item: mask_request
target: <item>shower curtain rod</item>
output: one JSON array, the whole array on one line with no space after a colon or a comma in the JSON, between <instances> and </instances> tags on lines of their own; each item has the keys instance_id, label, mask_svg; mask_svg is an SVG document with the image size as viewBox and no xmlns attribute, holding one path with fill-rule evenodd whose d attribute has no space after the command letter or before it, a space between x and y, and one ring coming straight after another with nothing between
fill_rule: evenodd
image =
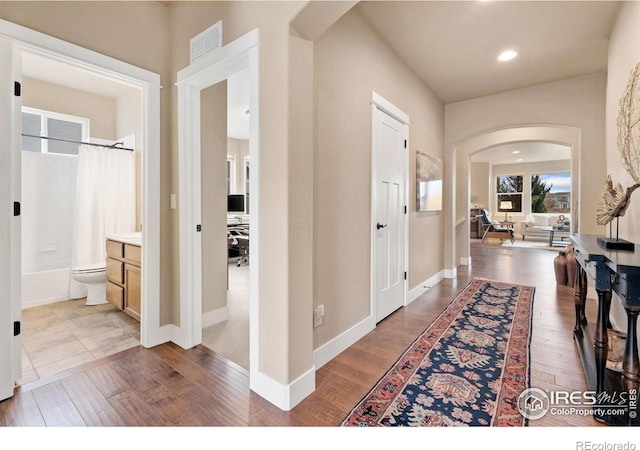
<instances>
[{"instance_id":1,"label":"shower curtain rod","mask_svg":"<svg viewBox=\"0 0 640 450\"><path fill-rule=\"evenodd\" d=\"M130 151L135 151L131 148L122 147L118 147L118 145L122 145L122 142L117 142L110 145L93 143L78 141L49 137L36 135L32 135L23 133L22 136L25 137L37 138L42 139L58 141L72 143L87 145L95 146L113 149L123 150Z\"/></svg>"}]
</instances>

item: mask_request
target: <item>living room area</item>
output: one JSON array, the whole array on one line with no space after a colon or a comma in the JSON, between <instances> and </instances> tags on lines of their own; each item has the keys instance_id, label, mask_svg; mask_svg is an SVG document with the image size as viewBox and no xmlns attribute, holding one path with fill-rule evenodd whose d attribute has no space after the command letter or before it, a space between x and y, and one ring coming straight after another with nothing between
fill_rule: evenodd
<instances>
[{"instance_id":1,"label":"living room area","mask_svg":"<svg viewBox=\"0 0 640 450\"><path fill-rule=\"evenodd\" d=\"M577 202L572 198L571 147L545 142L529 142L505 144L480 151L470 155L470 175L469 238L488 246L521 247L554 250L569 244L569 237L572 232L573 217L572 205Z\"/></svg>"}]
</instances>

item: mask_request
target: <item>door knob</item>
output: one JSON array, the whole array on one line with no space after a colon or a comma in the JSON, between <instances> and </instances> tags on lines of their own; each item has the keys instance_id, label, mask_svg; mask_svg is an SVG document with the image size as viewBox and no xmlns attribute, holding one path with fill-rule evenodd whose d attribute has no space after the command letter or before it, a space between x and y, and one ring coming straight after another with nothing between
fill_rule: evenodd
<instances>
[{"instance_id":1,"label":"door knob","mask_svg":"<svg viewBox=\"0 0 640 450\"><path fill-rule=\"evenodd\" d=\"M386 227L388 225L382 225L379 223L377 223L376 228L379 230Z\"/></svg>"}]
</instances>

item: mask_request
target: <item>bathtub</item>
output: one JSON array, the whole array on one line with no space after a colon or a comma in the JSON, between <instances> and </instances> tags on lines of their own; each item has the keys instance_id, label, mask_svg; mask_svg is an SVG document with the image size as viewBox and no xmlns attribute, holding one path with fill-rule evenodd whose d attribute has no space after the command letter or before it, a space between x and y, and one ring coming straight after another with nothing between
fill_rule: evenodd
<instances>
[{"instance_id":1,"label":"bathtub","mask_svg":"<svg viewBox=\"0 0 640 450\"><path fill-rule=\"evenodd\" d=\"M28 273L22 273L22 308L28 308L69 299L70 268Z\"/></svg>"}]
</instances>

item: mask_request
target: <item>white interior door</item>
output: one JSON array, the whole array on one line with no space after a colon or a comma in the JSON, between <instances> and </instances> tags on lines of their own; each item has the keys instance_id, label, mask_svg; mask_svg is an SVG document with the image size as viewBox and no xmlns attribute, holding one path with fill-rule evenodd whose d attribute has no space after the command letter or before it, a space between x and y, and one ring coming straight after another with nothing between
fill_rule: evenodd
<instances>
[{"instance_id":1,"label":"white interior door","mask_svg":"<svg viewBox=\"0 0 640 450\"><path fill-rule=\"evenodd\" d=\"M375 290L376 322L378 322L403 305L405 300L405 246L406 224L405 176L407 125L374 106L373 117L373 132L372 137L374 169L374 230L374 286Z\"/></svg>"},{"instance_id":2,"label":"white interior door","mask_svg":"<svg viewBox=\"0 0 640 450\"><path fill-rule=\"evenodd\" d=\"M21 263L20 252L21 246L20 219L18 207L20 201L21 181L20 171L21 167L20 154L16 152L20 136L21 124L20 109L21 103L16 91L17 58L14 57L13 44L8 40L0 37L0 112L0 156L0 401L12 396L16 380L21 376L21 344L19 330L21 311Z\"/></svg>"}]
</instances>

